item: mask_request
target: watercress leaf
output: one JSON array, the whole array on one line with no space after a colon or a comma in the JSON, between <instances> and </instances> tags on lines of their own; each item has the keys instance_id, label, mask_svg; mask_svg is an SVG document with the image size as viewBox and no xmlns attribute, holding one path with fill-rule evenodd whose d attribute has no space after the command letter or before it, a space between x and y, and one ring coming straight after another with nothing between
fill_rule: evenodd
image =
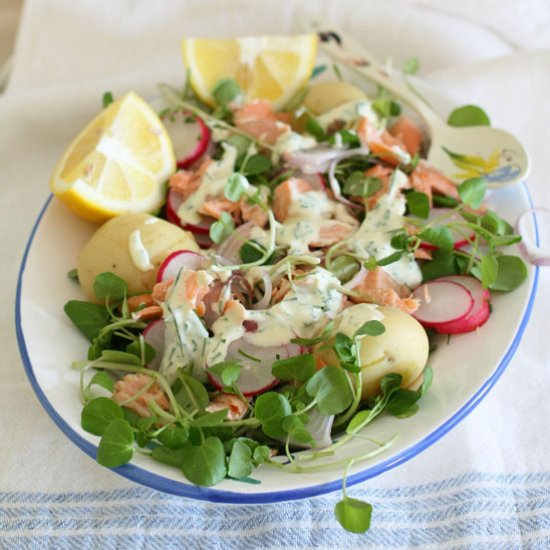
<instances>
[{"instance_id":1,"label":"watercress leaf","mask_svg":"<svg viewBox=\"0 0 550 550\"><path fill-rule=\"evenodd\" d=\"M114 102L114 97L112 91L108 91L103 94L102 99L102 105L104 109L108 107L110 104Z\"/></svg>"},{"instance_id":2,"label":"watercress leaf","mask_svg":"<svg viewBox=\"0 0 550 550\"><path fill-rule=\"evenodd\" d=\"M433 371L429 366L424 369L423 376L423 380L422 384L418 390L412 390L400 388L395 389L389 396L386 406L386 411L391 414L397 417L402 418L408 417L416 413L418 409L417 401L424 395L431 385L433 378Z\"/></svg>"},{"instance_id":3,"label":"watercress leaf","mask_svg":"<svg viewBox=\"0 0 550 550\"><path fill-rule=\"evenodd\" d=\"M327 137L325 132L319 123L313 116L307 115L306 122L306 131L311 135L317 139L317 141L326 141Z\"/></svg>"},{"instance_id":4,"label":"watercress leaf","mask_svg":"<svg viewBox=\"0 0 550 550\"><path fill-rule=\"evenodd\" d=\"M360 146L360 140L357 134L354 130L342 130L329 135L328 142L333 145L340 143L346 146L351 149Z\"/></svg>"},{"instance_id":5,"label":"watercress leaf","mask_svg":"<svg viewBox=\"0 0 550 550\"><path fill-rule=\"evenodd\" d=\"M104 431L99 444L97 454L97 461L102 465L110 468L114 468L123 465L130 461L133 455L134 433L129 423L124 418L118 418L109 423Z\"/></svg>"},{"instance_id":6,"label":"watercress leaf","mask_svg":"<svg viewBox=\"0 0 550 550\"><path fill-rule=\"evenodd\" d=\"M362 171L356 171L349 176L344 183L343 188L343 192L348 195L366 198L372 195L382 188L383 184L382 180L379 178L366 176Z\"/></svg>"},{"instance_id":7,"label":"watercress leaf","mask_svg":"<svg viewBox=\"0 0 550 550\"><path fill-rule=\"evenodd\" d=\"M266 445L260 445L254 449L253 454L253 459L256 464L267 463L271 458L271 449Z\"/></svg>"},{"instance_id":8,"label":"watercress leaf","mask_svg":"<svg viewBox=\"0 0 550 550\"><path fill-rule=\"evenodd\" d=\"M487 288L493 284L497 278L499 265L496 257L488 254L483 256L480 263L480 267L481 281L483 286Z\"/></svg>"},{"instance_id":9,"label":"watercress leaf","mask_svg":"<svg viewBox=\"0 0 550 550\"><path fill-rule=\"evenodd\" d=\"M292 415L285 418L283 422L283 427L288 433L290 443L294 445L307 445L316 446L315 440L305 426L303 420L297 416Z\"/></svg>"},{"instance_id":10,"label":"watercress leaf","mask_svg":"<svg viewBox=\"0 0 550 550\"><path fill-rule=\"evenodd\" d=\"M253 452L247 444L241 441L236 440L233 445L229 458L228 467L228 476L235 479L246 477L252 472L254 465L252 461L252 456Z\"/></svg>"},{"instance_id":11,"label":"watercress leaf","mask_svg":"<svg viewBox=\"0 0 550 550\"><path fill-rule=\"evenodd\" d=\"M423 262L421 269L424 282L443 276L456 274L458 271L454 255L452 250L438 250L432 250L432 261Z\"/></svg>"},{"instance_id":12,"label":"watercress leaf","mask_svg":"<svg viewBox=\"0 0 550 550\"><path fill-rule=\"evenodd\" d=\"M334 325L334 321L329 321L325 326L321 335L317 337L313 338L295 338L291 339L291 343L293 343L304 346L312 346L320 343L324 341L331 335Z\"/></svg>"},{"instance_id":13,"label":"watercress leaf","mask_svg":"<svg viewBox=\"0 0 550 550\"><path fill-rule=\"evenodd\" d=\"M354 339L361 335L377 336L385 332L385 328L384 324L377 320L371 320L364 323L354 334Z\"/></svg>"},{"instance_id":14,"label":"watercress leaf","mask_svg":"<svg viewBox=\"0 0 550 550\"><path fill-rule=\"evenodd\" d=\"M406 202L410 213L414 216L418 217L422 219L427 219L429 215L430 210L430 206L428 197L424 192L411 191L406 194Z\"/></svg>"},{"instance_id":15,"label":"watercress leaf","mask_svg":"<svg viewBox=\"0 0 550 550\"><path fill-rule=\"evenodd\" d=\"M345 363L354 362L356 359L356 350L354 341L346 335L342 333L336 333L334 340L334 345L333 343L334 350L340 361Z\"/></svg>"},{"instance_id":16,"label":"watercress leaf","mask_svg":"<svg viewBox=\"0 0 550 550\"><path fill-rule=\"evenodd\" d=\"M78 273L76 268L74 268L67 272L68 279L69 277L71 280L78 281L79 279Z\"/></svg>"},{"instance_id":17,"label":"watercress leaf","mask_svg":"<svg viewBox=\"0 0 550 550\"><path fill-rule=\"evenodd\" d=\"M274 361L272 365L272 374L281 381L294 381L303 382L310 378L315 373L316 367L316 362L314 356L311 354L304 354L285 359Z\"/></svg>"},{"instance_id":18,"label":"watercress leaf","mask_svg":"<svg viewBox=\"0 0 550 550\"><path fill-rule=\"evenodd\" d=\"M455 109L450 113L447 122L450 126L458 127L471 126L490 126L490 119L483 109L474 105L466 105Z\"/></svg>"},{"instance_id":19,"label":"watercress leaf","mask_svg":"<svg viewBox=\"0 0 550 550\"><path fill-rule=\"evenodd\" d=\"M335 505L335 514L336 518L342 527L347 531L360 534L364 533L370 528L372 512L372 505L363 501L348 497L346 497Z\"/></svg>"},{"instance_id":20,"label":"watercress leaf","mask_svg":"<svg viewBox=\"0 0 550 550\"><path fill-rule=\"evenodd\" d=\"M212 90L212 94L217 104L223 107L227 107L230 103L238 98L242 93L241 89L235 80L231 78L222 78L217 82Z\"/></svg>"},{"instance_id":21,"label":"watercress leaf","mask_svg":"<svg viewBox=\"0 0 550 550\"><path fill-rule=\"evenodd\" d=\"M383 258L377 260L377 265L380 266L386 266L391 264L399 260L403 255L404 251L397 251Z\"/></svg>"},{"instance_id":22,"label":"watercress leaf","mask_svg":"<svg viewBox=\"0 0 550 550\"><path fill-rule=\"evenodd\" d=\"M382 399L388 399L392 394L392 393L399 389L402 381L402 376L397 373L390 373L383 376L380 381L380 386L382 393Z\"/></svg>"},{"instance_id":23,"label":"watercress leaf","mask_svg":"<svg viewBox=\"0 0 550 550\"><path fill-rule=\"evenodd\" d=\"M257 261L264 256L265 252L265 248L257 242L252 240L247 240L242 246L239 253L241 260L245 263L251 263Z\"/></svg>"},{"instance_id":24,"label":"watercress leaf","mask_svg":"<svg viewBox=\"0 0 550 550\"><path fill-rule=\"evenodd\" d=\"M262 430L268 436L276 439L284 437L286 433L282 426L283 419L292 413L292 408L287 398L276 392L267 392L260 395L256 400L254 410L255 417L262 422Z\"/></svg>"},{"instance_id":25,"label":"watercress leaf","mask_svg":"<svg viewBox=\"0 0 550 550\"><path fill-rule=\"evenodd\" d=\"M343 370L334 366L327 366L315 373L308 381L306 385L306 390L309 395L314 398L317 403L317 408L325 415L329 415L338 414L348 408L353 399L353 390L347 373Z\"/></svg>"},{"instance_id":26,"label":"watercress leaf","mask_svg":"<svg viewBox=\"0 0 550 550\"><path fill-rule=\"evenodd\" d=\"M346 433L350 434L355 432L363 427L368 424L373 417L371 410L363 410L356 413L352 418L346 428Z\"/></svg>"},{"instance_id":27,"label":"watercress leaf","mask_svg":"<svg viewBox=\"0 0 550 550\"><path fill-rule=\"evenodd\" d=\"M151 454L152 458L162 463L172 466L180 468L183 462L188 449L192 445L187 444L182 447L178 449L171 449L167 447L163 446L158 446L153 449Z\"/></svg>"},{"instance_id":28,"label":"watercress leaf","mask_svg":"<svg viewBox=\"0 0 550 550\"><path fill-rule=\"evenodd\" d=\"M321 65L318 65L313 68L310 79L311 78L312 79L317 76L321 74L327 70L327 65L325 64Z\"/></svg>"},{"instance_id":29,"label":"watercress leaf","mask_svg":"<svg viewBox=\"0 0 550 550\"><path fill-rule=\"evenodd\" d=\"M84 430L95 435L101 436L107 427L113 420L120 419L124 417L123 411L121 407L109 398L105 397L98 397L88 402L81 411L81 425Z\"/></svg>"},{"instance_id":30,"label":"watercress leaf","mask_svg":"<svg viewBox=\"0 0 550 550\"><path fill-rule=\"evenodd\" d=\"M403 74L408 75L413 75L417 73L420 67L420 62L418 58L414 57L413 57L406 60L404 65L403 68Z\"/></svg>"},{"instance_id":31,"label":"watercress leaf","mask_svg":"<svg viewBox=\"0 0 550 550\"><path fill-rule=\"evenodd\" d=\"M224 188L224 194L227 199L233 202L236 202L240 200L243 194L249 185L248 181L245 176L239 173L234 173L230 175Z\"/></svg>"},{"instance_id":32,"label":"watercress leaf","mask_svg":"<svg viewBox=\"0 0 550 550\"><path fill-rule=\"evenodd\" d=\"M236 148L237 150L237 157L242 156L246 154L249 148L252 143L251 139L241 135L237 134L233 134L224 141L228 144Z\"/></svg>"},{"instance_id":33,"label":"watercress leaf","mask_svg":"<svg viewBox=\"0 0 550 550\"><path fill-rule=\"evenodd\" d=\"M238 380L242 366L239 362L235 361L222 361L224 362L217 363L208 368L208 372L209 372L216 377L222 380L223 384L226 386L231 386Z\"/></svg>"},{"instance_id":34,"label":"watercress leaf","mask_svg":"<svg viewBox=\"0 0 550 550\"><path fill-rule=\"evenodd\" d=\"M449 228L445 226L436 225L427 228L418 233L418 237L424 241L432 244L443 250L452 250L454 245L454 240L451 232Z\"/></svg>"},{"instance_id":35,"label":"watercress leaf","mask_svg":"<svg viewBox=\"0 0 550 550\"><path fill-rule=\"evenodd\" d=\"M142 346L138 337L126 346L126 352L135 356L140 360L140 364L146 365L155 358L155 349L151 345L146 342L143 342L144 361L141 361L142 357Z\"/></svg>"},{"instance_id":36,"label":"watercress leaf","mask_svg":"<svg viewBox=\"0 0 550 550\"><path fill-rule=\"evenodd\" d=\"M478 209L481 205L485 196L486 190L486 179L482 177L473 177L475 178L470 178L462 182L457 189L460 197L463 202L474 209Z\"/></svg>"},{"instance_id":37,"label":"watercress leaf","mask_svg":"<svg viewBox=\"0 0 550 550\"><path fill-rule=\"evenodd\" d=\"M108 310L103 306L83 301L71 300L65 304L64 309L65 313L82 334L92 341L104 327L108 324L110 316Z\"/></svg>"},{"instance_id":38,"label":"watercress leaf","mask_svg":"<svg viewBox=\"0 0 550 550\"><path fill-rule=\"evenodd\" d=\"M394 234L392 237L390 243L392 247L397 250L401 250L403 251L407 249L409 236L405 231Z\"/></svg>"},{"instance_id":39,"label":"watercress leaf","mask_svg":"<svg viewBox=\"0 0 550 550\"><path fill-rule=\"evenodd\" d=\"M451 197L446 197L448 196L434 194L432 197L433 205L434 207L438 207L453 208L459 205L459 201Z\"/></svg>"},{"instance_id":40,"label":"watercress leaf","mask_svg":"<svg viewBox=\"0 0 550 550\"><path fill-rule=\"evenodd\" d=\"M172 425L167 427L161 432L157 436L158 441L170 449L175 450L182 448L187 442L189 438L189 431L186 427L179 425Z\"/></svg>"},{"instance_id":41,"label":"watercress leaf","mask_svg":"<svg viewBox=\"0 0 550 550\"><path fill-rule=\"evenodd\" d=\"M124 364L126 365L141 366L141 360L133 354L117 350L103 350L101 357L101 361Z\"/></svg>"},{"instance_id":42,"label":"watercress leaf","mask_svg":"<svg viewBox=\"0 0 550 550\"><path fill-rule=\"evenodd\" d=\"M127 285L126 281L113 273L109 272L104 272L97 275L93 284L93 290L98 300L120 301L127 295Z\"/></svg>"},{"instance_id":43,"label":"watercress leaf","mask_svg":"<svg viewBox=\"0 0 550 550\"><path fill-rule=\"evenodd\" d=\"M243 172L247 175L256 175L268 172L272 166L270 158L265 155L261 154L255 154L250 157L246 162L243 168Z\"/></svg>"},{"instance_id":44,"label":"watercress leaf","mask_svg":"<svg viewBox=\"0 0 550 550\"><path fill-rule=\"evenodd\" d=\"M331 262L330 267L331 272L344 284L352 279L354 275L358 273L360 269L360 264L355 258L345 255L341 255Z\"/></svg>"},{"instance_id":45,"label":"watercress leaf","mask_svg":"<svg viewBox=\"0 0 550 550\"><path fill-rule=\"evenodd\" d=\"M522 259L516 256L508 255L501 255L496 258L498 265L498 273L496 278L489 287L494 290L503 291L510 291L515 289L525 281L528 275L528 271L526 265Z\"/></svg>"},{"instance_id":46,"label":"watercress leaf","mask_svg":"<svg viewBox=\"0 0 550 550\"><path fill-rule=\"evenodd\" d=\"M218 411L210 413L206 413L193 419L190 424L194 427L208 427L217 426L223 423L227 416L228 409L223 409Z\"/></svg>"},{"instance_id":47,"label":"watercress leaf","mask_svg":"<svg viewBox=\"0 0 550 550\"><path fill-rule=\"evenodd\" d=\"M188 480L197 485L204 486L212 486L221 482L225 477L227 473L226 462L226 457L223 445L220 439L215 437L208 437L200 444L186 447L187 451L183 456L181 467L184 474Z\"/></svg>"},{"instance_id":48,"label":"watercress leaf","mask_svg":"<svg viewBox=\"0 0 550 550\"><path fill-rule=\"evenodd\" d=\"M207 391L203 384L193 377L186 374L180 369L178 372L178 377L181 384L180 388L175 394L175 398L177 402L186 412L190 414L202 411L209 405L209 396Z\"/></svg>"},{"instance_id":49,"label":"watercress leaf","mask_svg":"<svg viewBox=\"0 0 550 550\"><path fill-rule=\"evenodd\" d=\"M522 238L520 235L502 235L500 236L495 236L489 240L489 244L494 247L505 246L509 246L516 243L521 242Z\"/></svg>"},{"instance_id":50,"label":"watercress leaf","mask_svg":"<svg viewBox=\"0 0 550 550\"><path fill-rule=\"evenodd\" d=\"M235 227L233 220L229 214L225 211L221 213L220 218L210 226L209 234L210 238L214 243L219 244L225 240L233 231Z\"/></svg>"},{"instance_id":51,"label":"watercress leaf","mask_svg":"<svg viewBox=\"0 0 550 550\"><path fill-rule=\"evenodd\" d=\"M481 223L483 227L492 233L496 235L503 235L513 233L513 229L501 218L495 213L491 211L487 211L481 218ZM511 233L508 228L512 229Z\"/></svg>"},{"instance_id":52,"label":"watercress leaf","mask_svg":"<svg viewBox=\"0 0 550 550\"><path fill-rule=\"evenodd\" d=\"M95 374L90 380L87 386L88 389L95 385L99 385L107 390L112 393L114 390L114 381L112 377L108 373L104 371L100 371Z\"/></svg>"},{"instance_id":53,"label":"watercress leaf","mask_svg":"<svg viewBox=\"0 0 550 550\"><path fill-rule=\"evenodd\" d=\"M122 408L123 413L123 417L129 422L131 426L136 427L137 427L139 421L143 418L140 416L134 411L125 407Z\"/></svg>"}]
</instances>

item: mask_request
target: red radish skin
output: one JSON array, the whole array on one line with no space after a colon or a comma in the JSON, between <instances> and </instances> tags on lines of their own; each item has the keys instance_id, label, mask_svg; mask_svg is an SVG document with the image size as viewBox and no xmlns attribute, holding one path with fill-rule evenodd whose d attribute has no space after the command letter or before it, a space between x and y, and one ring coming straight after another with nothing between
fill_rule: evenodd
<instances>
[{"instance_id":1,"label":"red radish skin","mask_svg":"<svg viewBox=\"0 0 550 550\"><path fill-rule=\"evenodd\" d=\"M192 164L202 157L211 141L211 131L202 119L189 112L181 111L168 114L162 118L165 127L171 138L174 148L177 161L177 168L182 169L189 168ZM194 117L194 121L186 122L185 120L190 117Z\"/></svg>"},{"instance_id":2,"label":"red radish skin","mask_svg":"<svg viewBox=\"0 0 550 550\"><path fill-rule=\"evenodd\" d=\"M184 269L193 270L199 270L208 267L209 263L206 257L199 253L187 250L180 250L172 253L163 261L159 268L157 276L157 283L176 277L180 270Z\"/></svg>"},{"instance_id":3,"label":"red radish skin","mask_svg":"<svg viewBox=\"0 0 550 550\"><path fill-rule=\"evenodd\" d=\"M458 334L471 332L482 326L488 319L490 315L490 302L491 296L489 290L484 288L479 280L473 277L461 275L443 277L437 280L449 281L462 285L470 291L474 300L474 305L471 311L465 318L455 321L439 324L434 327L437 332L443 334Z\"/></svg>"},{"instance_id":4,"label":"red radish skin","mask_svg":"<svg viewBox=\"0 0 550 550\"><path fill-rule=\"evenodd\" d=\"M270 373L272 364L276 359L285 359L303 353L303 347L293 344L270 347L261 347L248 343L244 337L230 344L225 361L238 361L242 366L239 378L236 384L244 396L251 397L263 393L277 385L280 381ZM212 385L218 390L222 390L223 384L216 376L207 370L207 374ZM238 351L240 350L255 359L250 359Z\"/></svg>"},{"instance_id":5,"label":"red radish skin","mask_svg":"<svg viewBox=\"0 0 550 550\"><path fill-rule=\"evenodd\" d=\"M455 282L447 281L442 281L438 279L424 284L420 286L413 292L412 297L419 300L420 306L417 311L413 313L413 317L417 319L424 327L433 328L437 325L463 319L469 314L474 305L474 300L469 290L462 285Z\"/></svg>"},{"instance_id":6,"label":"red radish skin","mask_svg":"<svg viewBox=\"0 0 550 550\"><path fill-rule=\"evenodd\" d=\"M147 368L158 371L159 370L164 352L165 343L164 339L165 335L165 327L163 319L157 319L149 324L143 331L144 341L154 349L155 353L154 359L147 364Z\"/></svg>"}]
</instances>

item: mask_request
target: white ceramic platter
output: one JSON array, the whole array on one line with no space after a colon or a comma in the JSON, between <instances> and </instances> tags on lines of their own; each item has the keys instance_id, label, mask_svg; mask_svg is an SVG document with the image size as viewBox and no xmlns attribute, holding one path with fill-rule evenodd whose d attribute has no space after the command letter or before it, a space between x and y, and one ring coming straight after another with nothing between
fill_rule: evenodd
<instances>
[{"instance_id":1,"label":"white ceramic platter","mask_svg":"<svg viewBox=\"0 0 550 550\"><path fill-rule=\"evenodd\" d=\"M28 242L19 275L16 309L16 327L23 363L32 386L43 406L65 435L89 455L95 457L98 439L80 428L79 374L70 369L71 360L86 358L88 343L64 314L63 306L67 300L83 298L78 286L67 277L67 272L75 267L79 252L96 227L76 217L55 200L49 199L40 214ZM466 416L487 394L504 371L521 340L535 297L538 270L530 266L528 280L514 292L506 294L494 293L493 312L488 322L476 332L452 337L448 345L443 342L429 359L435 373L433 385L421 402L420 411L408 419L381 417L365 430L369 437L384 441L397 434L396 442L386 451L364 462L354 464L348 477L349 485L368 479L411 459L440 438ZM119 474L144 485L173 494L217 502L244 503L265 503L304 498L336 490L341 487L342 467L316 473L294 474L263 466L251 474L258 484L227 480L213 488L201 488L188 483L180 471L136 454L131 463L116 469ZM489 203L503 217L513 223L520 214L532 206L525 184L493 191ZM339 450L334 460L352 456L370 449L368 441L358 438ZM446 98L430 90L430 98L438 111L445 115L451 106Z\"/></svg>"}]
</instances>

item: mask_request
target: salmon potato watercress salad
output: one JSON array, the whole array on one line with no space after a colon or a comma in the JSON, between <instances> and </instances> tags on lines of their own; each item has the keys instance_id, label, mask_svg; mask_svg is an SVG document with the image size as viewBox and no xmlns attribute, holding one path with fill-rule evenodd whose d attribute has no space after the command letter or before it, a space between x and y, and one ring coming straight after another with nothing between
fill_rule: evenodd
<instances>
[{"instance_id":1,"label":"salmon potato watercress salad","mask_svg":"<svg viewBox=\"0 0 550 550\"><path fill-rule=\"evenodd\" d=\"M486 185L482 177L453 182L422 159L429 137L383 88L369 98L357 85L342 80L338 67L315 66L315 35L224 40L185 40L182 47L189 76L183 93L163 85L163 108L158 112L132 91L114 100L110 94L104 95L104 109L75 140L57 166L51 184L55 194L80 216L101 224L81 252L74 273L88 301L72 300L65 305L66 314L90 341L88 356L72 364L81 374L82 428L100 438L96 460L108 467L123 465L137 452L180 469L191 483L212 487L226 478L250 482L258 466L299 473L335 466L316 463L359 434L382 413L402 417L413 415L433 376L428 361L434 333L452 335L476 330L491 316L490 291L511 291L526 278L526 267L518 256L506 254L505 247L519 241L510 224L484 205ZM336 518L349 531L364 532L370 524L371 505L346 496L344 475L344 499L336 506ZM343 468L385 449L391 442L374 442L377 448L340 464ZM459 121L478 111L468 106L452 115Z\"/></svg>"}]
</instances>

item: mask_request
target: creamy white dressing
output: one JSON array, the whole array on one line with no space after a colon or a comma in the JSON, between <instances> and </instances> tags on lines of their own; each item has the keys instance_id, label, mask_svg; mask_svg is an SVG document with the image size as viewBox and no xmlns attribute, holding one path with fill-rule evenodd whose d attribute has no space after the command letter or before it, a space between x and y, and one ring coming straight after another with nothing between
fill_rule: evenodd
<instances>
[{"instance_id":1,"label":"creamy white dressing","mask_svg":"<svg viewBox=\"0 0 550 550\"><path fill-rule=\"evenodd\" d=\"M149 253L143 243L140 230L136 229L129 235L128 250L133 263L141 271L148 271L153 270L155 266L152 264Z\"/></svg>"},{"instance_id":2,"label":"creamy white dressing","mask_svg":"<svg viewBox=\"0 0 550 550\"><path fill-rule=\"evenodd\" d=\"M201 220L199 210L205 201L208 195L213 196L221 195L228 179L234 171L234 167L237 156L237 149L229 144L221 143L225 153L220 160L214 162L206 169L199 188L186 199L180 206L177 213L183 223L199 224Z\"/></svg>"},{"instance_id":3,"label":"creamy white dressing","mask_svg":"<svg viewBox=\"0 0 550 550\"><path fill-rule=\"evenodd\" d=\"M403 216L405 212L405 197L399 194L399 190L407 183L407 176L399 170L395 170L388 193L381 197L374 208L368 212L363 222L350 241L350 246L354 252L366 257L371 255L379 259L386 257L395 252L390 243L391 237L391 232L400 229L404 226ZM397 261L382 268L395 280L411 288L418 286L422 280L421 271L412 254L407 254Z\"/></svg>"},{"instance_id":4,"label":"creamy white dressing","mask_svg":"<svg viewBox=\"0 0 550 550\"><path fill-rule=\"evenodd\" d=\"M182 270L174 282L163 305L163 316L165 324L165 350L161 364L160 371L167 379L171 383L175 380L178 368L192 365L193 376L202 381L207 379L204 367L205 357L209 335L200 318L194 310L195 306L194 298L190 300L187 296L189 279L193 278L196 287L207 286L215 279L206 271L202 270L196 272L191 270Z\"/></svg>"},{"instance_id":5,"label":"creamy white dressing","mask_svg":"<svg viewBox=\"0 0 550 550\"><path fill-rule=\"evenodd\" d=\"M309 244L318 240L320 230L325 220L336 219L353 225L357 223L345 210L340 204L330 199L325 191L314 190L305 192L296 192L292 189L291 200L287 219L276 228L276 243L285 247L289 247L291 253L307 253Z\"/></svg>"},{"instance_id":6,"label":"creamy white dressing","mask_svg":"<svg viewBox=\"0 0 550 550\"><path fill-rule=\"evenodd\" d=\"M274 146L278 154L281 155L301 150L311 149L317 145L317 141L313 137L304 135L288 130L288 131L279 136Z\"/></svg>"},{"instance_id":7,"label":"creamy white dressing","mask_svg":"<svg viewBox=\"0 0 550 550\"><path fill-rule=\"evenodd\" d=\"M302 277L293 280L292 288L280 302L265 310L254 310L246 312L246 319L257 322L258 328L255 332L246 332L243 337L247 341L254 345L268 347L288 344L292 338L300 337L305 338L310 338L319 334L329 320L333 319L340 311L342 307L342 295L339 289L341 284L334 275L325 269L319 267Z\"/></svg>"},{"instance_id":8,"label":"creamy white dressing","mask_svg":"<svg viewBox=\"0 0 550 550\"><path fill-rule=\"evenodd\" d=\"M353 123L361 117L365 117L374 125L379 125L379 117L373 109L369 100L354 100L338 106L317 117L317 121L325 131L326 131L330 124L336 120L341 120L347 125Z\"/></svg>"},{"instance_id":9,"label":"creamy white dressing","mask_svg":"<svg viewBox=\"0 0 550 550\"><path fill-rule=\"evenodd\" d=\"M383 321L384 315L375 304L363 304L357 304L343 310L338 316L336 320L336 330L351 338L352 338L355 332L366 322L372 320ZM362 337L358 337L360 340Z\"/></svg>"},{"instance_id":10,"label":"creamy white dressing","mask_svg":"<svg viewBox=\"0 0 550 550\"><path fill-rule=\"evenodd\" d=\"M242 305L238 303L233 303L231 307L226 308L224 314L217 319L212 326L213 335L207 345L206 360L206 365L211 366L222 361L226 358L230 344L243 336L245 332L243 325L246 311Z\"/></svg>"}]
</instances>

